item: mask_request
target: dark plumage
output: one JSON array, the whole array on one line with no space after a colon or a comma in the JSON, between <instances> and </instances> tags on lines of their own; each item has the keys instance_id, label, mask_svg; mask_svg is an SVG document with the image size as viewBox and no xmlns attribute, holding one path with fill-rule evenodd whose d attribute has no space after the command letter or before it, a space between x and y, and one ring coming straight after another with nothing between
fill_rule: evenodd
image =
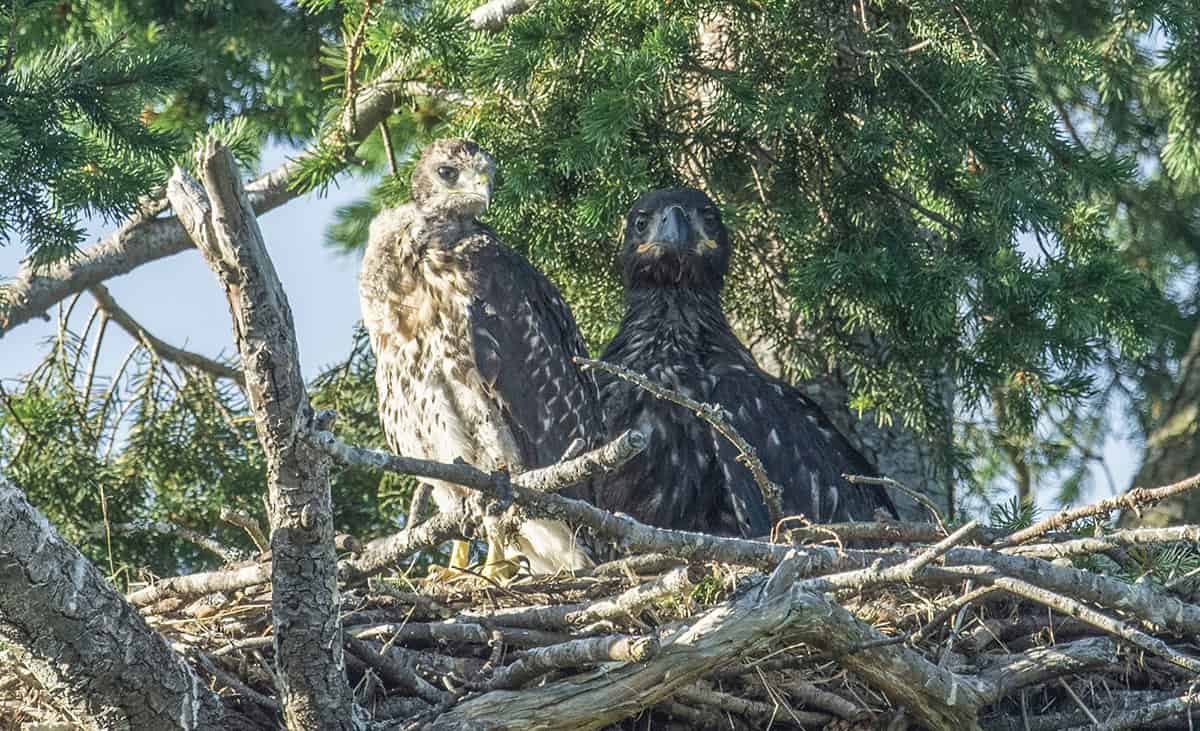
<instances>
[{"instance_id":1,"label":"dark plumage","mask_svg":"<svg viewBox=\"0 0 1200 731\"><path fill-rule=\"evenodd\" d=\"M556 462L578 438L588 445L603 433L595 384L571 360L587 352L570 311L550 281L476 219L489 203L495 162L472 141L441 139L427 147L413 172L412 203L383 211L373 223L360 277L360 298L365 322L376 357L380 415L390 446L403 454L449 462L459 458L486 470L506 468L514 473ZM589 562L568 526L556 521L530 520L507 545L508 553L525 555L535 573L582 567ZM451 485L435 484L434 497L442 510L451 509L466 491ZM454 563L465 562L465 551L459 546Z\"/></svg>"},{"instance_id":2,"label":"dark plumage","mask_svg":"<svg viewBox=\"0 0 1200 731\"><path fill-rule=\"evenodd\" d=\"M732 244L715 205L701 190L675 188L642 195L627 216L621 259L625 290L625 314L618 332L601 359L637 371L698 401L719 404L730 414L734 426L756 449L770 477L782 487L785 514L801 513L819 522L871 518L878 507L894 513L892 503L881 489L848 484L840 474L874 472L864 458L838 433L817 406L795 388L763 372L731 330L719 301ZM610 437L635 425L650 433L649 448L606 481L597 498L602 506L663 527L749 537L768 535L772 528L761 493L731 444L692 412L658 398L621 379L601 375L601 400Z\"/></svg>"}]
</instances>

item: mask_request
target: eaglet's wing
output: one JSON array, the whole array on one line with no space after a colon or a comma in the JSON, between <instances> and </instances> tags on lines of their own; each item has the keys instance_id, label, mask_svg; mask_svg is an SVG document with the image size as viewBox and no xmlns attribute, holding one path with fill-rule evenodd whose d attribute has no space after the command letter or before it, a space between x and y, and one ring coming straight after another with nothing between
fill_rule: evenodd
<instances>
[{"instance_id":1,"label":"eaglet's wing","mask_svg":"<svg viewBox=\"0 0 1200 731\"><path fill-rule=\"evenodd\" d=\"M715 401L725 405L735 429L754 447L768 474L783 490L783 507L786 515L801 513L817 523L872 519L879 507L894 516L895 507L883 488L849 484L842 474L874 474L875 470L833 426L817 405L793 387L755 368L739 367L712 374L716 377ZM756 524L742 527L750 535L767 535L772 526ZM737 453L727 444L723 449L723 464L728 464L728 455ZM760 520L761 512L747 511L747 517ZM748 476L749 470L739 463L736 468Z\"/></svg>"},{"instance_id":2,"label":"eaglet's wing","mask_svg":"<svg viewBox=\"0 0 1200 731\"><path fill-rule=\"evenodd\" d=\"M470 329L476 365L485 384L490 388L522 452L526 469L556 463L576 438L582 438L590 448L603 436L596 386L591 376L584 373L571 358L586 355L586 348L570 310L553 284L520 255L501 244L490 232L482 232L463 245L466 265L477 282L469 309Z\"/></svg>"}]
</instances>

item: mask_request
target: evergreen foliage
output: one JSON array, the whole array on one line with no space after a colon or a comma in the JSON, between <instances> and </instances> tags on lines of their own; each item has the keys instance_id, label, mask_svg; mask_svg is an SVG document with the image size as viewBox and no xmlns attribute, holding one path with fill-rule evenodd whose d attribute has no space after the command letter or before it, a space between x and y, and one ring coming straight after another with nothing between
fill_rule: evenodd
<instances>
[{"instance_id":1,"label":"evergreen foliage","mask_svg":"<svg viewBox=\"0 0 1200 731\"><path fill-rule=\"evenodd\" d=\"M84 3L7 0L0 9L0 88L0 244L16 236L40 265L70 254L83 239L81 217L100 217L113 224L134 212L138 200L164 182L173 162L186 162L189 143L215 123L224 126L222 138L245 161L253 160L262 141L271 136L301 141L314 130L320 105L320 61L316 55L322 29L337 18L332 12L316 16L271 1L178 3L101 1Z\"/></svg>"}]
</instances>

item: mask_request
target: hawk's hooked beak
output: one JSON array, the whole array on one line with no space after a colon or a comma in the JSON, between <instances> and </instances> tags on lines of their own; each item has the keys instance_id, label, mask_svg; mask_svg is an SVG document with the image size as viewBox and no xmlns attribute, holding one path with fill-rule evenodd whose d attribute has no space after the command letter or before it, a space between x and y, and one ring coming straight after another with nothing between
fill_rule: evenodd
<instances>
[{"instance_id":1,"label":"hawk's hooked beak","mask_svg":"<svg viewBox=\"0 0 1200 731\"><path fill-rule=\"evenodd\" d=\"M691 250L695 241L695 233L686 213L680 205L672 205L663 211L658 218L657 225L648 240L655 247L678 250Z\"/></svg>"},{"instance_id":2,"label":"hawk's hooked beak","mask_svg":"<svg viewBox=\"0 0 1200 731\"><path fill-rule=\"evenodd\" d=\"M490 203L492 193L493 185L490 175L486 172L481 172L471 181L462 181L460 195L476 199L479 205L479 213L486 211Z\"/></svg>"}]
</instances>

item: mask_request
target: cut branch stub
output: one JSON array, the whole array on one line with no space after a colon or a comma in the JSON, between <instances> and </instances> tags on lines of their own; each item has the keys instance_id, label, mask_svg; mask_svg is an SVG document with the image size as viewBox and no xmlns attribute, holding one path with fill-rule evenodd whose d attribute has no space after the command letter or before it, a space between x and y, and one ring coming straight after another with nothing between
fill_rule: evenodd
<instances>
[{"instance_id":1,"label":"cut branch stub","mask_svg":"<svg viewBox=\"0 0 1200 731\"><path fill-rule=\"evenodd\" d=\"M224 287L232 313L234 335L245 373L247 395L267 460L272 560L272 612L281 704L290 728L349 729L358 726L346 681L340 623L328 458L303 438L313 418L302 378L291 312L285 294L268 255L254 212L240 183L232 156L225 148L210 140L199 155L196 167L203 180L203 187L178 168L168 184L168 197L185 228Z\"/></svg>"}]
</instances>

